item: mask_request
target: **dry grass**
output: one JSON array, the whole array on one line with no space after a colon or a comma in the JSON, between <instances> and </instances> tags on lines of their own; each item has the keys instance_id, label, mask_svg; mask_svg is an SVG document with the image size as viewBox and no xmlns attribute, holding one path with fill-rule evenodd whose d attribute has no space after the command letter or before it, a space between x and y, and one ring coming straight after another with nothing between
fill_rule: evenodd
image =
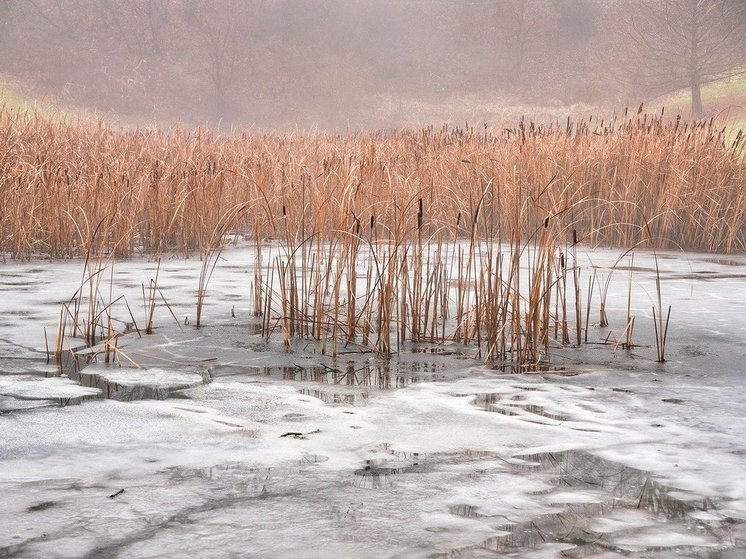
<instances>
[{"instance_id":1,"label":"dry grass","mask_svg":"<svg viewBox=\"0 0 746 559\"><path fill-rule=\"evenodd\" d=\"M300 238L311 233L324 235L357 220L364 229L373 218L378 234L401 234L416 227L418 199L428 209L425 236L448 234L455 238L470 238L474 207L480 199L490 226L507 233L522 211L521 235L525 236L554 209L573 208L560 216L561 224L573 227L582 243L631 246L643 237L640 226L646 216L657 246L729 252L746 249L743 145L724 149L722 132L708 123L669 122L644 114L599 124L589 121L542 128L526 123L498 134L472 129L429 129L340 136L321 135L217 135L205 130L135 130L114 133L102 123L58 124L40 116L1 113L0 122L0 252L20 260L38 255L67 258L86 254L89 244L123 257L140 250L156 254L171 250L186 254L210 252L214 232L230 209L247 204L245 216L234 224L237 231L254 232L260 236ZM483 236L486 221L476 233Z\"/></svg>"},{"instance_id":2,"label":"dry grass","mask_svg":"<svg viewBox=\"0 0 746 559\"><path fill-rule=\"evenodd\" d=\"M478 357L494 366L535 367L545 362L551 345L581 344L587 335L592 277L583 321L581 275L574 256L577 245L678 247L728 252L746 249L746 166L741 143L725 146L724 133L711 122L689 123L642 114L596 123L591 120L544 127L524 123L496 134L471 128L408 130L339 136L316 134L280 135L217 135L205 130L149 130L111 131L102 123L58 124L38 116L0 113L0 252L13 258L87 256L81 291L88 288L88 317L81 318L81 295L67 312L70 326L85 328L86 340L114 339L110 322L111 293L107 303L99 296L103 256L128 256L141 250L157 258L165 252L200 255L203 262L197 297L197 323L199 327L207 288L226 236L242 233L255 239L258 265L251 291L255 315L261 316L263 333L279 332L288 347L297 338L317 340L322 353L334 355L344 346L390 355L408 343L450 341L475 347ZM666 330L659 290L656 318L658 357L663 361ZM270 238L280 247L262 261L263 243ZM633 318L628 314L625 344L632 345ZM150 291L150 330L155 284ZM599 311L605 323L604 292Z\"/></svg>"}]
</instances>

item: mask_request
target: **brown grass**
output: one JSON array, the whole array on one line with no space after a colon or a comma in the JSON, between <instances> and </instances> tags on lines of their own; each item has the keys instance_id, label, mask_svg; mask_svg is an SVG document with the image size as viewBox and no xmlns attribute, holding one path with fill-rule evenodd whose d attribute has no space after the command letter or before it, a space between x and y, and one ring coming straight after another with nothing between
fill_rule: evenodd
<instances>
[{"instance_id":1,"label":"brown grass","mask_svg":"<svg viewBox=\"0 0 746 559\"><path fill-rule=\"evenodd\" d=\"M20 260L35 256L68 257L84 255L91 243L122 257L141 251L157 254L172 250L187 254L205 251L222 219L234 207L247 204L247 212L234 228L265 238L324 234L356 222L364 230L373 219L376 234L395 235L417 228L419 199L427 209L427 223L423 236L447 233L454 238L469 238L476 205L491 218L475 234L484 235L484 226L505 232L515 224L517 211L531 224L544 219L551 208L574 208L559 217L563 225L572 225L582 243L631 246L641 239L642 215L647 217L656 246L731 252L746 249L746 197L743 146L724 149L723 133L711 123L664 122L660 117L642 114L603 123L589 121L544 127L522 122L514 129L493 133L470 128L409 130L340 136L317 134L279 135L219 135L203 130L147 130L111 131L102 123L60 124L39 116L2 113L0 117L0 252ZM531 226L524 226L521 235L531 234Z\"/></svg>"},{"instance_id":2,"label":"brown grass","mask_svg":"<svg viewBox=\"0 0 746 559\"><path fill-rule=\"evenodd\" d=\"M209 281L227 236L244 234L255 239L258 266L251 289L254 314L261 317L264 335L279 331L286 346L298 338L317 340L320 352L335 355L345 346L387 355L399 351L403 344L448 341L475 347L477 356L494 366L535 367L545 362L551 345L581 344L587 336L591 281L583 324L581 274L574 255L578 245L677 247L728 252L746 249L746 165L741 144L725 146L724 133L711 122L688 123L642 114L596 123L591 120L544 127L524 122L499 134L471 128L407 130L337 136L318 134L276 135L217 135L205 130L110 130L102 123L59 124L34 115L16 116L0 112L0 253L14 258L87 256L83 283L60 328L84 329L86 340L113 339L110 307L99 297L104 255L120 257L143 251L157 258L164 253L198 254L203 262L197 294L197 323L199 327ZM663 361L667 327L659 289L655 319L658 359ZM628 311L625 344L631 345L634 322ZM82 290L88 289L88 316L82 317ZM147 328L151 329L155 289L152 285ZM605 287L598 312L605 323ZM276 247L266 255L263 246Z\"/></svg>"}]
</instances>

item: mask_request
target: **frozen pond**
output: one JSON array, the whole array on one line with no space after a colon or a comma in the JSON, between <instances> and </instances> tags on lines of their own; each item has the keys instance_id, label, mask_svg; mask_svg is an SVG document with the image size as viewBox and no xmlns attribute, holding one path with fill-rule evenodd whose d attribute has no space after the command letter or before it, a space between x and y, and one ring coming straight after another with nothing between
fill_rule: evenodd
<instances>
[{"instance_id":1,"label":"frozen pond","mask_svg":"<svg viewBox=\"0 0 746 559\"><path fill-rule=\"evenodd\" d=\"M128 322L144 323L143 288L155 275L156 265L143 259L115 264L111 278L116 303L114 316L129 333L118 340L119 365L108 364L96 349L81 352L76 362L65 350L63 373L46 356L54 347L60 307L80 286L81 261L0 264L0 488L0 557L160 557L164 555L207 557L677 557L733 558L746 556L746 394L746 257L658 252L664 305L672 305L666 363L657 363L651 309L655 303L655 264L651 253L639 251L614 272L606 305L610 326L590 328L588 344L556 350L551 357L558 370L517 375L483 368L471 349L454 344L409 345L389 361L351 348L334 358L320 353L315 345L297 342L287 351L280 338L262 338L250 313L251 250L226 249L209 286L202 328L193 327L200 262L163 258L158 279L164 298L156 304L153 335L139 335ZM595 251L581 255L607 276L620 251ZM633 350L622 349L629 284L635 325Z\"/></svg>"}]
</instances>

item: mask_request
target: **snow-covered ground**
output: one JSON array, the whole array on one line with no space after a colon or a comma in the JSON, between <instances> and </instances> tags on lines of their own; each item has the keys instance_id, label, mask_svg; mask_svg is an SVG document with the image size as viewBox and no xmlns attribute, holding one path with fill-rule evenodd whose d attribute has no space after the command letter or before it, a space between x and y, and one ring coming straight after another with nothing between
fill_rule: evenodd
<instances>
[{"instance_id":1,"label":"snow-covered ground","mask_svg":"<svg viewBox=\"0 0 746 559\"><path fill-rule=\"evenodd\" d=\"M368 354L343 354L334 360L299 342L289 351L258 336L249 316L252 250L226 249L210 283L203 328L193 327L200 262L163 259L158 283L168 303L156 307L155 334L138 336L134 331L119 339L120 365L108 365L92 351L82 371L68 363L65 376L45 360L47 347L53 350L60 306L80 285L82 261L10 263L0 266L0 529L0 557L265 557L493 557L508 553L516 557L746 557L746 394L746 258L666 252L658 254L664 306L672 305L666 363L656 363L651 308L657 303L653 253L636 252L632 276L635 350L597 343L556 351L552 360L563 372L514 375L486 369L454 345L404 352L387 363ZM112 294L127 297L115 304L117 319L144 323L142 286L155 276L155 263L136 259L113 266ZM628 271L619 268L612 276L607 305L610 328L592 328L588 341L622 339L627 313ZM619 252L594 250L585 255L606 278Z\"/></svg>"}]
</instances>

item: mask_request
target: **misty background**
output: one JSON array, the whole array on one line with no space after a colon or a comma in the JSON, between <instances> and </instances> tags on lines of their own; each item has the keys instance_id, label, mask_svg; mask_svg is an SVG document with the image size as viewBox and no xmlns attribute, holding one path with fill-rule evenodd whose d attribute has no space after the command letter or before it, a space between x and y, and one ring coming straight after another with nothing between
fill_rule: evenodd
<instances>
[{"instance_id":1,"label":"misty background","mask_svg":"<svg viewBox=\"0 0 746 559\"><path fill-rule=\"evenodd\" d=\"M694 98L690 109L696 117L708 114L697 92L708 81L746 72L746 0L95 0L0 0L0 79L16 89L72 107L91 109L119 117L124 122L197 123L265 128L319 127L328 129L384 127L425 122L496 122L523 114L592 111L604 106L616 109L681 88L689 88Z\"/></svg>"}]
</instances>

